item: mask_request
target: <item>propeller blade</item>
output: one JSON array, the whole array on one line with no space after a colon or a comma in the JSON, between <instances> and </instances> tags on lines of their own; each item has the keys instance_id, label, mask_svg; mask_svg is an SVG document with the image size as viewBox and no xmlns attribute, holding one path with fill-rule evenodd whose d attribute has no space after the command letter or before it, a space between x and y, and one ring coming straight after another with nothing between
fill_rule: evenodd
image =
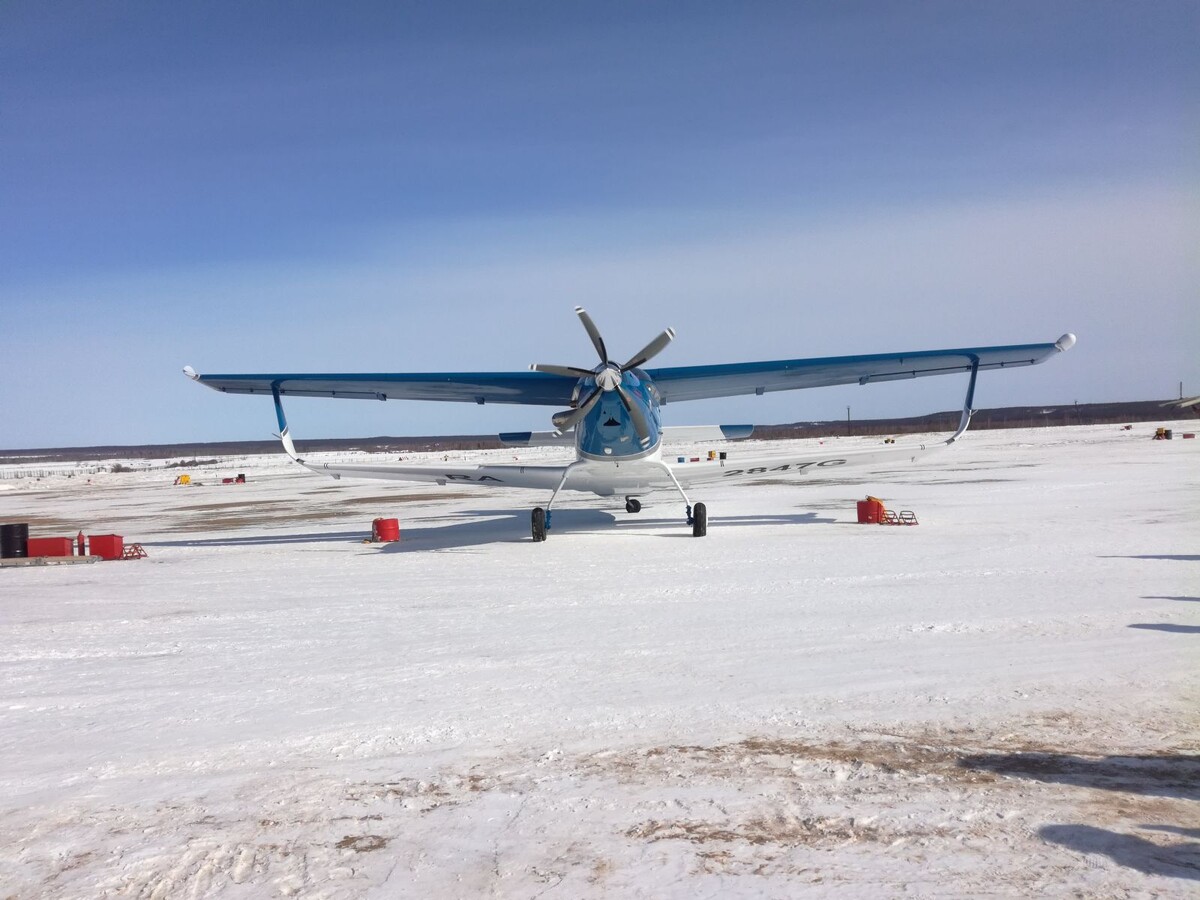
<instances>
[{"instance_id":1,"label":"propeller blade","mask_svg":"<svg viewBox=\"0 0 1200 900\"><path fill-rule=\"evenodd\" d=\"M558 375L566 377L577 378L589 377L595 374L593 371L571 366L563 366L543 364L531 364L530 370L549 374Z\"/></svg>"},{"instance_id":2,"label":"propeller blade","mask_svg":"<svg viewBox=\"0 0 1200 900\"><path fill-rule=\"evenodd\" d=\"M595 348L599 355L601 363L608 363L608 358L604 342L596 326L586 311L583 307L576 307L575 310L586 330Z\"/></svg>"},{"instance_id":3,"label":"propeller blade","mask_svg":"<svg viewBox=\"0 0 1200 900\"><path fill-rule=\"evenodd\" d=\"M623 372L643 365L660 352L674 339L676 333L668 327L622 367Z\"/></svg>"},{"instance_id":4,"label":"propeller blade","mask_svg":"<svg viewBox=\"0 0 1200 900\"><path fill-rule=\"evenodd\" d=\"M598 387L575 409L564 410L554 414L551 420L557 431L564 432L571 428L584 417L599 400L604 390Z\"/></svg>"},{"instance_id":5,"label":"propeller blade","mask_svg":"<svg viewBox=\"0 0 1200 900\"><path fill-rule=\"evenodd\" d=\"M629 413L643 449L649 445L651 437L649 425L640 406L632 400L623 385L617 385L616 390L627 412Z\"/></svg>"}]
</instances>

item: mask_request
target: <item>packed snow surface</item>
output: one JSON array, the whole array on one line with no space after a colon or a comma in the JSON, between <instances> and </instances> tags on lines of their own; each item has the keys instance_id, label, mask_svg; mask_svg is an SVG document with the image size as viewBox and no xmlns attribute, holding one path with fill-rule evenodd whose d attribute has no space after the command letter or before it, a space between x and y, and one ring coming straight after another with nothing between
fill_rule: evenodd
<instances>
[{"instance_id":1,"label":"packed snow surface","mask_svg":"<svg viewBox=\"0 0 1200 900\"><path fill-rule=\"evenodd\" d=\"M322 479L278 457L227 459L191 470L149 460L122 474L90 469L0 480L0 522L29 522L33 536L118 533L148 550L144 560L0 569L0 897L369 897L1196 896L1200 876L1200 440L1151 441L1146 426L978 432L920 464L824 479L695 489L711 515L708 537L691 538L677 494L648 495L641 515L625 514L621 499L562 494L546 544L530 541L529 510L547 499L536 492ZM855 502L870 493L917 515L917 527L856 525ZM374 517L399 518L400 543L364 544ZM551 450L475 453L492 461L551 456ZM171 484L185 470L197 485ZM243 471L247 484L220 484Z\"/></svg>"}]
</instances>

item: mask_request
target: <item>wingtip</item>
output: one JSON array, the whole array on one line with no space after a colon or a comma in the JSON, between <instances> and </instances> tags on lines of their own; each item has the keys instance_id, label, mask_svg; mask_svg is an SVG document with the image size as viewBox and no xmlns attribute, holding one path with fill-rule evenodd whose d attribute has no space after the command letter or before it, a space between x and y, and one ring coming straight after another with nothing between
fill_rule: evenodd
<instances>
[{"instance_id":1,"label":"wingtip","mask_svg":"<svg viewBox=\"0 0 1200 900\"><path fill-rule=\"evenodd\" d=\"M1056 341L1055 346L1060 352L1064 352L1072 348L1075 344L1077 340L1076 335L1072 333L1065 333Z\"/></svg>"}]
</instances>

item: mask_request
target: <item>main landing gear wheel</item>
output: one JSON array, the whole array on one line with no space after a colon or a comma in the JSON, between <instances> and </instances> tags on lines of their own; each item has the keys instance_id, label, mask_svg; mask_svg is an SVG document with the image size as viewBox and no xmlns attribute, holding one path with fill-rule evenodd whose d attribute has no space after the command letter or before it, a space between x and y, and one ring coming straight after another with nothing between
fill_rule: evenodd
<instances>
[{"instance_id":1,"label":"main landing gear wheel","mask_svg":"<svg viewBox=\"0 0 1200 900\"><path fill-rule=\"evenodd\" d=\"M640 501L629 496L626 500L625 509L627 513L635 514L640 512L642 507Z\"/></svg>"},{"instance_id":2,"label":"main landing gear wheel","mask_svg":"<svg viewBox=\"0 0 1200 900\"><path fill-rule=\"evenodd\" d=\"M532 538L534 542L544 542L546 539L546 516L544 508L538 507L533 510L531 519L532 531Z\"/></svg>"},{"instance_id":3,"label":"main landing gear wheel","mask_svg":"<svg viewBox=\"0 0 1200 900\"><path fill-rule=\"evenodd\" d=\"M707 531L707 510L704 503L696 503L692 510L692 523L694 537L701 537L706 535Z\"/></svg>"}]
</instances>

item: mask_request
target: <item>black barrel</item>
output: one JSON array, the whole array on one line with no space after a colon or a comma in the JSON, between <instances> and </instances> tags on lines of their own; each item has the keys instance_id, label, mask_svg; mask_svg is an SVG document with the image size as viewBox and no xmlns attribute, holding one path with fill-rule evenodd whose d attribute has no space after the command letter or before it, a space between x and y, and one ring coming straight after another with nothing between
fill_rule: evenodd
<instances>
[{"instance_id":1,"label":"black barrel","mask_svg":"<svg viewBox=\"0 0 1200 900\"><path fill-rule=\"evenodd\" d=\"M28 556L28 523L15 523L0 525L0 558L24 558Z\"/></svg>"}]
</instances>

